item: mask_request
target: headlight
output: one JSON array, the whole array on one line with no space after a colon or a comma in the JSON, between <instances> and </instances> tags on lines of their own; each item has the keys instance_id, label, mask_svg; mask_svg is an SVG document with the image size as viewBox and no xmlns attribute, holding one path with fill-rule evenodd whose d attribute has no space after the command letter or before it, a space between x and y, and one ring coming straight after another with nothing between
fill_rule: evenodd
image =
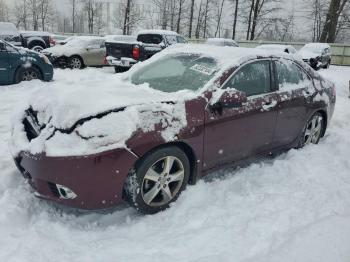
<instances>
[{"instance_id":1,"label":"headlight","mask_svg":"<svg viewBox=\"0 0 350 262\"><path fill-rule=\"evenodd\" d=\"M42 57L45 63L50 64L51 64L50 60L44 55Z\"/></svg>"}]
</instances>

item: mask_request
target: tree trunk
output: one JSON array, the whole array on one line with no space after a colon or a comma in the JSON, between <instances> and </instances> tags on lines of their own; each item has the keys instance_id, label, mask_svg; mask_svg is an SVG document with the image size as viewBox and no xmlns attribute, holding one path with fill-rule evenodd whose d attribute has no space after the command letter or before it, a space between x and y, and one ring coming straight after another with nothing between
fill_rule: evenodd
<instances>
[{"instance_id":1,"label":"tree trunk","mask_svg":"<svg viewBox=\"0 0 350 262\"><path fill-rule=\"evenodd\" d=\"M127 5L125 11L124 21L123 28L123 35L126 35L128 30L130 16L130 12L131 0L127 0Z\"/></svg>"},{"instance_id":2,"label":"tree trunk","mask_svg":"<svg viewBox=\"0 0 350 262\"><path fill-rule=\"evenodd\" d=\"M194 8L194 4L195 0L191 0L191 4L190 17L189 26L189 30L188 37L191 38L192 34L192 26L193 20Z\"/></svg>"},{"instance_id":3,"label":"tree trunk","mask_svg":"<svg viewBox=\"0 0 350 262\"><path fill-rule=\"evenodd\" d=\"M224 3L225 0L222 0L221 5L219 12L218 20L217 25L216 31L215 33L215 37L216 37L218 32L219 32L221 20L223 7ZM220 34L219 35L220 37Z\"/></svg>"},{"instance_id":4,"label":"tree trunk","mask_svg":"<svg viewBox=\"0 0 350 262\"><path fill-rule=\"evenodd\" d=\"M238 12L239 0L235 0L235 7L234 18L233 27L232 34L232 38L234 41L236 34L236 30L237 22Z\"/></svg>"},{"instance_id":5,"label":"tree trunk","mask_svg":"<svg viewBox=\"0 0 350 262\"><path fill-rule=\"evenodd\" d=\"M336 34L338 23L339 17L344 8L345 4L349 1L347 0L331 0L331 1L326 18L326 21L320 38L320 42L323 42L334 43L336 39Z\"/></svg>"},{"instance_id":6,"label":"tree trunk","mask_svg":"<svg viewBox=\"0 0 350 262\"><path fill-rule=\"evenodd\" d=\"M252 25L251 32L250 40L254 40L255 36L255 32L258 18L260 6L260 0L256 0L254 10ZM265 0L261 0L263 1Z\"/></svg>"},{"instance_id":7,"label":"tree trunk","mask_svg":"<svg viewBox=\"0 0 350 262\"><path fill-rule=\"evenodd\" d=\"M205 10L204 21L203 36L205 39L206 37L207 26L208 12L209 4L209 0L207 0L206 3Z\"/></svg>"},{"instance_id":8,"label":"tree trunk","mask_svg":"<svg viewBox=\"0 0 350 262\"><path fill-rule=\"evenodd\" d=\"M177 27L176 32L179 33L180 33L180 25L182 12L182 8L183 0L180 0L179 3L179 10L177 23Z\"/></svg>"},{"instance_id":9,"label":"tree trunk","mask_svg":"<svg viewBox=\"0 0 350 262\"><path fill-rule=\"evenodd\" d=\"M251 5L249 14L248 19L248 27L246 36L246 40L249 40L251 25L251 20L254 7L255 3L255 0L251 0Z\"/></svg>"},{"instance_id":10,"label":"tree trunk","mask_svg":"<svg viewBox=\"0 0 350 262\"><path fill-rule=\"evenodd\" d=\"M199 37L201 25L201 18L202 4L202 0L201 0L199 9L198 13L197 24L196 29L195 36L198 40Z\"/></svg>"}]
</instances>

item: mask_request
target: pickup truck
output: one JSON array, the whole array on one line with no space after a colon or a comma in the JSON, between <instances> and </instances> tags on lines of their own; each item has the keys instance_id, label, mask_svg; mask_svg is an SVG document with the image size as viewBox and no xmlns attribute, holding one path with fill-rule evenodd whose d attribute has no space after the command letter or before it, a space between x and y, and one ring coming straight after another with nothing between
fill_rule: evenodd
<instances>
[{"instance_id":1,"label":"pickup truck","mask_svg":"<svg viewBox=\"0 0 350 262\"><path fill-rule=\"evenodd\" d=\"M40 52L44 49L48 48L54 44L53 40L50 33L37 31L19 31L13 23L4 22L0 22L0 39L5 41L15 46L21 46L35 51Z\"/></svg>"},{"instance_id":2,"label":"pickup truck","mask_svg":"<svg viewBox=\"0 0 350 262\"><path fill-rule=\"evenodd\" d=\"M138 62L143 61L148 59L158 52L169 46L173 44L180 43L187 43L187 40L183 37L175 32L171 31L163 30L146 30L138 33L136 40L124 41L106 41L106 60L108 64L114 66L116 73L121 72L127 71L131 67Z\"/></svg>"}]
</instances>

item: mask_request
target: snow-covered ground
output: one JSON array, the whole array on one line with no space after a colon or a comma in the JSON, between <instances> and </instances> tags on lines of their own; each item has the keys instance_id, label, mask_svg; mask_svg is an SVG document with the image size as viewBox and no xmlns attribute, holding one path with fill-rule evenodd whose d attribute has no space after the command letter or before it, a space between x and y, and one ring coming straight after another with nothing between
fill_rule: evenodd
<instances>
[{"instance_id":1,"label":"snow-covered ground","mask_svg":"<svg viewBox=\"0 0 350 262\"><path fill-rule=\"evenodd\" d=\"M102 85L115 79L111 69L88 69L80 71L60 70L55 71L55 82L43 83L36 81L0 88L0 261L33 261L37 262L58 261L86 262L95 261L144 261L197 261L205 262L220 261L284 261L346 262L350 260L350 100L348 96L348 87L350 76L350 67L331 67L330 70L321 70L322 75L336 82L337 90L337 103L335 113L326 136L317 146L309 146L300 150L292 150L273 159L260 162L238 170L225 169L215 173L208 179L188 188L171 208L161 213L150 216L139 215L134 209L125 206L106 214L93 213L77 214L69 210L64 210L42 200L36 199L12 162L8 147L11 113L15 106L36 90L58 84L65 88L72 89L79 84L94 85L98 82Z\"/></svg>"}]
</instances>

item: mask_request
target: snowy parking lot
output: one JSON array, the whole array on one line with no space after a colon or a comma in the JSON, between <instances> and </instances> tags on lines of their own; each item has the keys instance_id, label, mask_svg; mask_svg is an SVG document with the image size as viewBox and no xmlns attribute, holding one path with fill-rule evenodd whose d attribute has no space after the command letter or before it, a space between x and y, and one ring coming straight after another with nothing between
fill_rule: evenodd
<instances>
[{"instance_id":1,"label":"snowy parking lot","mask_svg":"<svg viewBox=\"0 0 350 262\"><path fill-rule=\"evenodd\" d=\"M107 213L87 213L81 214L61 208L35 197L13 163L8 147L11 131L11 115L16 106L39 89L57 87L72 89L82 85L88 88L97 88L101 85L112 85L116 76L112 68L97 69L91 68L79 71L65 70L55 70L54 82L46 83L38 81L24 82L17 85L0 87L0 261L84 261L144 261L189 261L193 262L232 261L318 261L349 261L350 257L350 105L349 92L350 68L331 66L329 70L319 71L324 77L335 82L337 90L337 102L335 112L326 135L317 146L311 145L299 150L292 150L275 158L262 161L240 169L224 169L210 175L210 179L203 180L187 189L170 209L155 215L144 216L139 214L132 208L124 206Z\"/></svg>"}]
</instances>

